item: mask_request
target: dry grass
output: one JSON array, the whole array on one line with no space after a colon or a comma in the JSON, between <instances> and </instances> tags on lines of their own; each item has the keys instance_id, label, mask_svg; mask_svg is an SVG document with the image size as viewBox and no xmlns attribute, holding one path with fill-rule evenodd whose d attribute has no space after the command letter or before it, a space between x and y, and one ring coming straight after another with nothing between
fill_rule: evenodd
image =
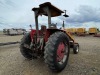
<instances>
[{"instance_id":1,"label":"dry grass","mask_svg":"<svg viewBox=\"0 0 100 75\"><path fill-rule=\"evenodd\" d=\"M2 35L1 37L0 35L0 41L1 43L12 42L20 41L23 35L10 36L6 35Z\"/></svg>"}]
</instances>

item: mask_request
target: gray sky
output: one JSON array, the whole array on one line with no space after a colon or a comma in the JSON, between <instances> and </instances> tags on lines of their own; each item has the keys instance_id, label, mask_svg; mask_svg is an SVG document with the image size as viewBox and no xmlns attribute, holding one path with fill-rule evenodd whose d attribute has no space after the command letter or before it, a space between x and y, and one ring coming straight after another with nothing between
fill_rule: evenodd
<instances>
[{"instance_id":1,"label":"gray sky","mask_svg":"<svg viewBox=\"0 0 100 75\"><path fill-rule=\"evenodd\" d=\"M39 4L46 2L50 2L54 5L63 10L67 10L67 12L70 17L66 19L62 17L53 18L51 22L58 23L59 28L61 24L64 19L66 23L66 27L87 27L85 28L94 27L98 27L100 28L100 0L90 0L92 1L88 0L0 0L0 30L2 30L4 28L14 28L12 27L21 28L25 28L29 29L29 24L32 24L33 28L35 28L34 23L34 13L30 10L34 7L38 7ZM46 17L42 16L44 17L39 17L39 23L40 25L45 24L47 24L47 17Z\"/></svg>"}]
</instances>

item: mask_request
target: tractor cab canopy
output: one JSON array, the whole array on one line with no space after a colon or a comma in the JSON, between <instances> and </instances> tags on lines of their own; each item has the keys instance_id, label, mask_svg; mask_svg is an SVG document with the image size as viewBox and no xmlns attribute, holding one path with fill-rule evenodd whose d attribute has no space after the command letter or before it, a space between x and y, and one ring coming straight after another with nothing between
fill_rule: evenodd
<instances>
[{"instance_id":1,"label":"tractor cab canopy","mask_svg":"<svg viewBox=\"0 0 100 75\"><path fill-rule=\"evenodd\" d=\"M32 10L33 10L35 15L35 19L36 31L38 35L38 29L39 31L38 24L38 16L40 15L44 15L48 17L48 28L50 28L52 24L51 23L51 17L53 17L60 16L63 12L64 14L64 12L53 5L49 2L44 2L46 3L40 4L38 8L34 7ZM65 16L66 18L66 14L65 12Z\"/></svg>"},{"instance_id":2,"label":"tractor cab canopy","mask_svg":"<svg viewBox=\"0 0 100 75\"><path fill-rule=\"evenodd\" d=\"M39 7L40 8L35 8L31 9L34 11L38 10L38 15L42 15L49 16L49 13L51 17L60 16L62 12L63 14L64 12L53 5L49 2L45 2L47 3L40 4Z\"/></svg>"}]
</instances>

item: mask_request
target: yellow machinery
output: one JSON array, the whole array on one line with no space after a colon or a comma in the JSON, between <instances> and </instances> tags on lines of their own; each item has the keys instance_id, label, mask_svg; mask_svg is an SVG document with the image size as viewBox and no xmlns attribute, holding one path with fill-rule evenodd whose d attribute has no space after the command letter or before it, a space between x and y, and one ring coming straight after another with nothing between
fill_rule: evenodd
<instances>
[{"instance_id":1,"label":"yellow machinery","mask_svg":"<svg viewBox=\"0 0 100 75\"><path fill-rule=\"evenodd\" d=\"M97 28L93 27L95 28L89 28L89 34L97 34L98 33Z\"/></svg>"},{"instance_id":2,"label":"yellow machinery","mask_svg":"<svg viewBox=\"0 0 100 75\"><path fill-rule=\"evenodd\" d=\"M77 30L76 28L68 28L67 27L66 32L72 33L70 34L75 34Z\"/></svg>"},{"instance_id":3,"label":"yellow machinery","mask_svg":"<svg viewBox=\"0 0 100 75\"><path fill-rule=\"evenodd\" d=\"M84 28L77 28L77 35L85 35L86 31L86 29Z\"/></svg>"}]
</instances>

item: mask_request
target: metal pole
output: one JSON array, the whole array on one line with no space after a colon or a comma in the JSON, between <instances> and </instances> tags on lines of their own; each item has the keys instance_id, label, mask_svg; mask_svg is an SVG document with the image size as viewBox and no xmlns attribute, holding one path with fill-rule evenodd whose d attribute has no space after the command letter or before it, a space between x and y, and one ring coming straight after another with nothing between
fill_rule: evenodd
<instances>
[{"instance_id":1,"label":"metal pole","mask_svg":"<svg viewBox=\"0 0 100 75\"><path fill-rule=\"evenodd\" d=\"M48 27L50 27L51 23L51 14L52 13L48 12ZM49 11L49 10L48 9L48 11Z\"/></svg>"},{"instance_id":2,"label":"metal pole","mask_svg":"<svg viewBox=\"0 0 100 75\"><path fill-rule=\"evenodd\" d=\"M38 10L36 10L34 11L35 19L36 31L37 36L39 36L38 30L39 32L38 23Z\"/></svg>"},{"instance_id":3,"label":"metal pole","mask_svg":"<svg viewBox=\"0 0 100 75\"><path fill-rule=\"evenodd\" d=\"M51 23L51 13L49 9L49 7L44 7L43 10L47 13L48 17L48 29L50 27Z\"/></svg>"},{"instance_id":4,"label":"metal pole","mask_svg":"<svg viewBox=\"0 0 100 75\"><path fill-rule=\"evenodd\" d=\"M35 16L35 20L36 30L37 36L39 36L38 29L39 31L38 24L38 16Z\"/></svg>"},{"instance_id":5,"label":"metal pole","mask_svg":"<svg viewBox=\"0 0 100 75\"><path fill-rule=\"evenodd\" d=\"M62 27L64 28L65 27L64 20L63 23Z\"/></svg>"}]
</instances>

